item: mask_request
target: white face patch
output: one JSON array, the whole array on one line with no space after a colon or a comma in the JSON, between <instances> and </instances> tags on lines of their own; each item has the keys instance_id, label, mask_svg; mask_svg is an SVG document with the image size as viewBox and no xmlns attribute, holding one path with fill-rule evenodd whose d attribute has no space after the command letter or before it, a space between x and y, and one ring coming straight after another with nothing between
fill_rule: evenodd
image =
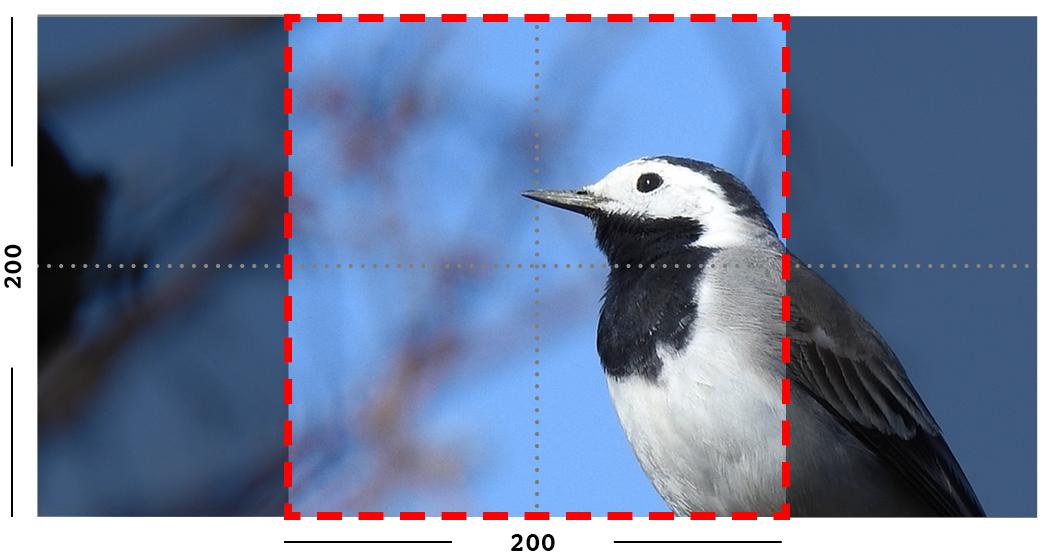
<instances>
[{"instance_id":1,"label":"white face patch","mask_svg":"<svg viewBox=\"0 0 1053 553\"><path fill-rule=\"evenodd\" d=\"M599 198L606 200L600 207L608 212L655 219L686 218L694 219L703 225L706 231L694 245L698 246L719 248L742 244L750 237L756 234L758 224L738 214L726 198L721 186L707 176L690 168L672 164L660 159L642 158L628 163L617 168L595 184L585 187L587 191ZM655 184L654 174L662 183L649 191L641 191L640 178L649 179L651 187Z\"/></svg>"}]
</instances>

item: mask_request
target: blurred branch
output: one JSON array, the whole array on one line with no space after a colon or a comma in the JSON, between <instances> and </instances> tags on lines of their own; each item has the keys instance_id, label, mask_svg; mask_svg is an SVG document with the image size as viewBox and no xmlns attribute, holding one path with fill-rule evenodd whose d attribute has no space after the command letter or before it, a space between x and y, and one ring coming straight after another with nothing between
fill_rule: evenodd
<instances>
[{"instance_id":1,"label":"blurred branch","mask_svg":"<svg viewBox=\"0 0 1053 553\"><path fill-rule=\"evenodd\" d=\"M144 294L142 298L120 313L102 334L83 343L74 336L67 338L41 370L39 384L38 422L41 428L70 421L96 391L115 357L136 337L172 313L191 304L219 272L200 269L179 272L176 277L163 280L156 289ZM263 240L274 236L276 215L284 210L284 198L270 194L259 194L258 190L270 183L271 179L255 175L243 178L243 183L233 186L231 203L241 208L230 212L229 223L193 257L200 260L234 259ZM234 176L226 175L221 182ZM280 170L276 169L269 174L277 174Z\"/></svg>"},{"instance_id":2,"label":"blurred branch","mask_svg":"<svg viewBox=\"0 0 1053 553\"><path fill-rule=\"evenodd\" d=\"M171 66L185 61L206 52L211 48L264 28L267 24L274 25L280 24L281 18L249 17L211 17L207 18L192 18L174 32L154 36L137 47L117 50L112 56L65 71L61 75L38 84L39 103L42 107L73 100L82 101L88 97L105 94L167 69Z\"/></svg>"}]
</instances>

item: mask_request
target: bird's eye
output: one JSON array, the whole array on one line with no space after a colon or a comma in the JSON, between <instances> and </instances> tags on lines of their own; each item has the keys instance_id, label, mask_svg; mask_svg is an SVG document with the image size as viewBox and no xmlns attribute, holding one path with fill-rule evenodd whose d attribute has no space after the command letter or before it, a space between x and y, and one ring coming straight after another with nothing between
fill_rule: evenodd
<instances>
[{"instance_id":1,"label":"bird's eye","mask_svg":"<svg viewBox=\"0 0 1053 553\"><path fill-rule=\"evenodd\" d=\"M647 173L639 176L636 186L639 192L645 193L650 192L658 188L663 182L661 177L654 173Z\"/></svg>"}]
</instances>

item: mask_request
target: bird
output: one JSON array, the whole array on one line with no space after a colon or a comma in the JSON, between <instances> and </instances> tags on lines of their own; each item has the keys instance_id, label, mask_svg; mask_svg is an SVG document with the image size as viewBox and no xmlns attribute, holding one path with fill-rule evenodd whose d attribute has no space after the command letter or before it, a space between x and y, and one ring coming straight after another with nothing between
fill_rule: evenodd
<instances>
[{"instance_id":1,"label":"bird","mask_svg":"<svg viewBox=\"0 0 1053 553\"><path fill-rule=\"evenodd\" d=\"M740 179L713 164L675 156L644 157L619 166L596 183L577 190L538 189L521 193L528 198L589 217L609 268L597 329L597 351L617 417L639 463L652 485L677 516L706 511L729 517L736 512L777 513L787 504L792 516L853 517L888 516L986 516L976 494L894 352L860 312L783 244L759 201ZM783 445L783 420L791 426L789 445ZM789 321L783 321L783 296L789 296ZM783 486L783 463L789 463L790 486ZM789 360L783 362L783 337L789 337ZM783 379L789 383L789 404L783 404ZM783 279L784 255L789 261L789 279Z\"/></svg>"}]
</instances>

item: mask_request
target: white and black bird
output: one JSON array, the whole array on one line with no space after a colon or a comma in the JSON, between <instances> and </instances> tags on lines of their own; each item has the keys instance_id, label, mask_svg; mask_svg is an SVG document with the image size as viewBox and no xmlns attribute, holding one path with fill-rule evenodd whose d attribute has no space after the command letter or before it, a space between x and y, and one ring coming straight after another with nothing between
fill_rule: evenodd
<instances>
[{"instance_id":1,"label":"white and black bird","mask_svg":"<svg viewBox=\"0 0 1053 553\"><path fill-rule=\"evenodd\" d=\"M984 516L983 509L937 426L892 350L858 311L804 263L791 256L790 280L782 279L782 255L789 254L756 198L738 178L710 164L674 156L638 159L619 167L595 184L576 191L532 190L523 195L544 203L586 215L594 223L596 239L611 266L598 324L597 347L616 413L641 466L661 496L678 515L707 510L726 517L736 511L777 512L788 502L793 516ZM791 420L791 446L782 446L782 420ZM782 486L782 462L790 461L792 479L788 489ZM782 404L782 379L791 379L791 404ZM782 362L782 337L791 337L790 363ZM790 322L782 321L782 298L790 296Z\"/></svg>"}]
</instances>

